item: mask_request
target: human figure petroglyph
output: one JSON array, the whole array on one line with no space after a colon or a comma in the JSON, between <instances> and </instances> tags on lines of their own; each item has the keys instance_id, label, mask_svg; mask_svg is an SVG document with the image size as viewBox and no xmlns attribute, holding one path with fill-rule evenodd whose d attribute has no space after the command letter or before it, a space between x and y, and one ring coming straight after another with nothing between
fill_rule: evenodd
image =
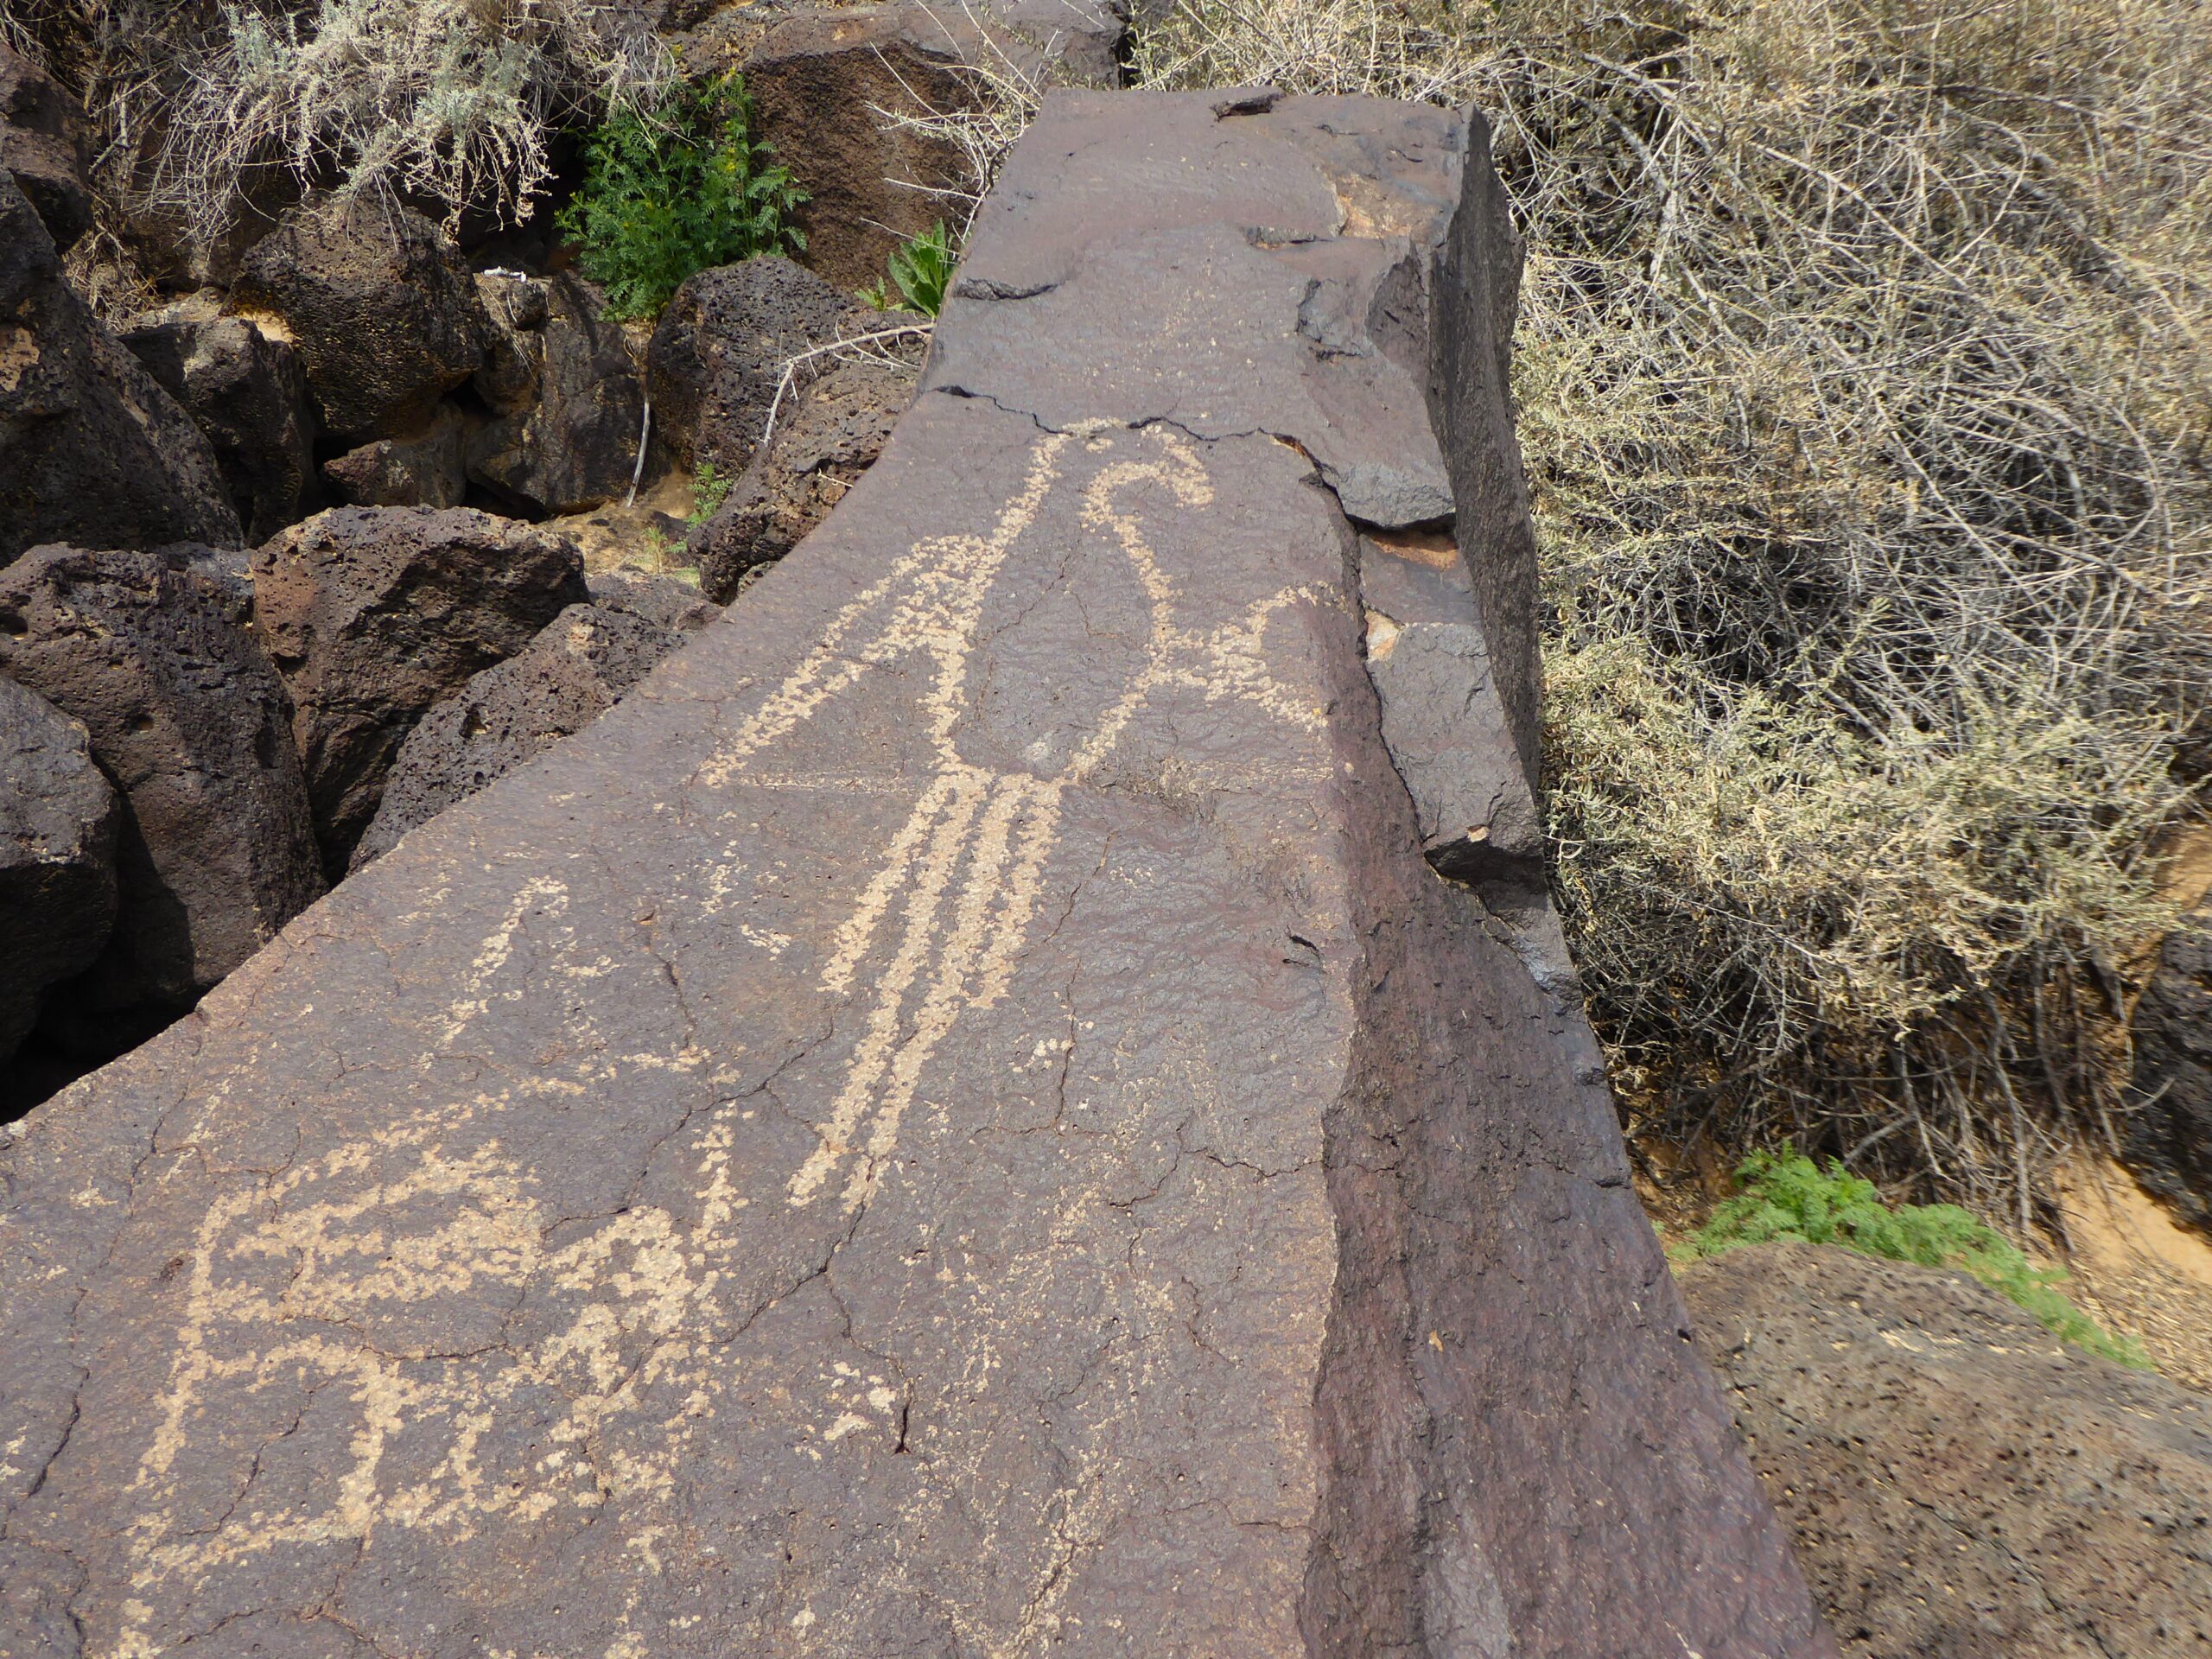
<instances>
[{"instance_id":1,"label":"human figure petroglyph","mask_svg":"<svg viewBox=\"0 0 2212 1659\"><path fill-rule=\"evenodd\" d=\"M186 1259L186 1313L151 1440L130 1488L137 1568L116 1656L137 1659L158 1652L153 1607L256 1555L361 1542L387 1527L464 1540L484 1529L617 1506L640 1563L658 1572L658 1513L698 1433L725 1400L727 1369L698 1333L728 1325L738 1212L749 1203L732 1164L739 1100L704 1113L683 1145L692 1215L639 1204L556 1243L529 1170L500 1147L496 1121L525 1097L521 1085L434 1106L213 1205ZM1185 626L1178 587L1147 540L1138 496L1182 510L1206 506L1212 491L1196 446L1173 431L1102 428L1039 439L1019 488L986 534L925 537L834 617L818 643L700 766L695 783L709 792L779 783L753 769L792 730L880 667L920 657L931 768L817 969L822 991L865 1010L811 1151L783 1185L785 1202L806 1209L839 1180L848 1209L872 1193L931 1060L963 1016L1005 997L1032 928L1068 793L1094 782L1149 697L1170 688L1247 702L1308 731L1325 716L1268 671L1265 630L1291 607L1337 596L1286 587L1212 628ZM1028 772L978 764L961 751L988 602L1007 564L1076 461L1089 462L1076 524L1135 575L1147 624L1140 662L1089 725ZM346 1466L304 1506L262 1509L249 1491L211 1526L181 1492L182 1466L231 1396L327 1385L350 1402ZM522 881L429 1031L431 1059L465 1049L475 1023L529 988L525 932L540 955L575 951L563 881L542 871ZM545 1334L516 1345L502 1327L458 1352L382 1347L362 1338L369 1309L428 1308L479 1293L546 1303ZM543 1412L548 1424L530 1459L490 1451L494 1421L520 1409ZM860 1377L824 1419L844 1426L889 1410L881 1378ZM624 1058L662 1067L697 1065L690 1052ZM548 1075L529 1087L574 1086Z\"/></svg>"}]
</instances>

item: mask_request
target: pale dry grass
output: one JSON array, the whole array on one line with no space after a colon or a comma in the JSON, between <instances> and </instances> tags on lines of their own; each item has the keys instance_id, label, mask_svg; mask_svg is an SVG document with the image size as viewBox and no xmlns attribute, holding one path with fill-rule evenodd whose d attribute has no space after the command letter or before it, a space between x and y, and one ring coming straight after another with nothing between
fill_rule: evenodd
<instances>
[{"instance_id":1,"label":"pale dry grass","mask_svg":"<svg viewBox=\"0 0 2212 1659\"><path fill-rule=\"evenodd\" d=\"M1494 121L1498 160L1530 248L1516 385L1552 609L1548 707L1557 890L1618 1084L1652 1128L1739 1147L1784 1137L2030 1222L2066 1140L2109 1137L2120 960L2163 915L2152 848L2189 814L2209 691L2205 597L2212 550L2212 35L2195 0L1851 0L1597 10L1539 0L1441 11L1353 0L1189 0L1140 50L1139 67L1167 84L1239 81L1478 103Z\"/></svg>"},{"instance_id":2,"label":"pale dry grass","mask_svg":"<svg viewBox=\"0 0 2212 1659\"><path fill-rule=\"evenodd\" d=\"M115 204L168 214L188 237L219 240L258 182L288 177L292 186L325 185L346 200L409 200L455 217L472 209L511 223L526 219L550 171L551 146L561 130L600 118L615 101L648 97L672 70L658 40L620 8L595 0L320 0L308 7L271 0L235 0L214 8L174 8L152 0L0 0L0 31L29 48L82 98L103 139L99 182Z\"/></svg>"}]
</instances>

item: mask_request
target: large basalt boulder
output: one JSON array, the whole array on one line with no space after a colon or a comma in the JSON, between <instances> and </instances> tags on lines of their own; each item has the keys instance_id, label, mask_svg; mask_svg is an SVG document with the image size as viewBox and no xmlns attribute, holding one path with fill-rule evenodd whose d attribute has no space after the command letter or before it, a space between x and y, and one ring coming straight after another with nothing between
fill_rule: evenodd
<instances>
[{"instance_id":1,"label":"large basalt boulder","mask_svg":"<svg viewBox=\"0 0 2212 1659\"><path fill-rule=\"evenodd\" d=\"M2212 905L2204 905L2188 916L2164 941L2154 972L2139 1000L2133 1014L2134 1071L2122 1155L2139 1183L2167 1202L2182 1219L2212 1231Z\"/></svg>"},{"instance_id":2,"label":"large basalt boulder","mask_svg":"<svg viewBox=\"0 0 2212 1659\"><path fill-rule=\"evenodd\" d=\"M762 435L787 364L801 353L867 332L878 316L811 272L779 256L766 256L696 273L680 287L661 315L647 349L647 379L652 400L656 443L685 472L703 462L734 478L745 470Z\"/></svg>"},{"instance_id":3,"label":"large basalt boulder","mask_svg":"<svg viewBox=\"0 0 2212 1659\"><path fill-rule=\"evenodd\" d=\"M294 702L293 734L304 770L317 837L334 879L344 871L355 845L375 816L392 758L416 721L475 674L518 652L567 606L588 601L580 554L566 538L468 509L339 508L320 513L264 545L252 558L256 626Z\"/></svg>"},{"instance_id":4,"label":"large basalt boulder","mask_svg":"<svg viewBox=\"0 0 2212 1659\"><path fill-rule=\"evenodd\" d=\"M1041 85L1072 79L1105 86L1116 81L1128 18L1118 0L1014 0L1013 3L942 6L923 0L887 0L880 3L798 7L775 20L743 63L762 130L809 198L797 215L807 238L804 262L845 289L883 283L887 256L908 239L959 212L947 201L976 188L969 152L943 126L899 123L982 113L992 103L991 81L1015 75Z\"/></svg>"},{"instance_id":5,"label":"large basalt boulder","mask_svg":"<svg viewBox=\"0 0 2212 1659\"><path fill-rule=\"evenodd\" d=\"M1969 1278L1808 1245L1771 1244L1735 1250L1686 1269L1681 1281L1700 1347L1727 1383L1743 1436L1766 1490L1797 1534L1799 1558L1852 1659L1926 1655L1954 1659L2105 1659L2106 1655L2186 1655L2212 1649L2212 1402L2167 1381L2066 1348L2017 1306Z\"/></svg>"},{"instance_id":6,"label":"large basalt boulder","mask_svg":"<svg viewBox=\"0 0 2212 1659\"><path fill-rule=\"evenodd\" d=\"M274 230L254 245L231 292L231 305L289 340L299 353L322 427L333 439L353 445L405 433L427 421L443 394L467 380L484 359L484 326L473 280L453 243L427 217L397 205L347 204L314 196L283 213Z\"/></svg>"},{"instance_id":7,"label":"large basalt boulder","mask_svg":"<svg viewBox=\"0 0 2212 1659\"><path fill-rule=\"evenodd\" d=\"M0 673L42 696L86 728L92 755L124 797L118 857L120 906L111 943L99 963L70 993L77 1011L190 1001L233 970L322 891L299 762L289 742L289 706L275 672L246 626L242 589L194 565L204 550L185 547L148 552L92 552L55 545L34 550L0 574Z\"/></svg>"},{"instance_id":8,"label":"large basalt boulder","mask_svg":"<svg viewBox=\"0 0 2212 1659\"><path fill-rule=\"evenodd\" d=\"M0 41L0 168L12 173L58 247L67 250L92 224L92 200L86 180L90 141L80 113L63 89L48 74Z\"/></svg>"},{"instance_id":9,"label":"large basalt boulder","mask_svg":"<svg viewBox=\"0 0 2212 1659\"><path fill-rule=\"evenodd\" d=\"M1212 257L1239 249L1303 273L1318 242L1376 239L1344 200L1388 212L1427 282L1447 242L1494 238L1478 123L1427 107L1305 99L1223 116L1214 95L1048 98L978 221L968 262L1001 297L948 306L933 349L976 355L1017 320L1013 271L1034 253L1090 293L1097 324L915 399L883 454L819 530L589 728L415 830L168 1033L29 1118L0 1160L0 1372L8 1635L129 1655L202 1644L351 1651L923 1659L988 1654L1810 1659L1832 1653L1642 1214L1586 1025L1487 933L1480 896L1431 868L1365 665L1357 532L1316 458L1333 436L1311 402L1244 400L1251 425L1201 437L1174 415L1179 374L1241 385L1217 351L1295 335L1306 282ZM1498 526L1459 524L1461 556L1481 559ZM1045 391L1080 411L1063 423L1032 413Z\"/></svg>"},{"instance_id":10,"label":"large basalt boulder","mask_svg":"<svg viewBox=\"0 0 2212 1659\"><path fill-rule=\"evenodd\" d=\"M375 818L353 853L351 868L357 871L390 850L406 833L590 725L683 641L681 632L594 603L569 607L519 654L472 677L458 694L433 708L409 734L397 752Z\"/></svg>"},{"instance_id":11,"label":"large basalt boulder","mask_svg":"<svg viewBox=\"0 0 2212 1659\"><path fill-rule=\"evenodd\" d=\"M108 941L117 908L115 849L121 810L114 791L92 760L86 729L41 697L0 677L0 1065L6 1065L34 1024L47 987L92 967Z\"/></svg>"},{"instance_id":12,"label":"large basalt boulder","mask_svg":"<svg viewBox=\"0 0 2212 1659\"><path fill-rule=\"evenodd\" d=\"M915 378L910 371L872 361L838 365L789 401L767 442L734 484L721 506L688 537L687 554L699 572L702 592L716 603L728 603L746 574L781 557L816 526L880 454L899 415L912 400Z\"/></svg>"},{"instance_id":13,"label":"large basalt boulder","mask_svg":"<svg viewBox=\"0 0 2212 1659\"><path fill-rule=\"evenodd\" d=\"M213 454L190 418L88 310L65 282L53 238L10 175L0 170L0 566L41 542L77 541L97 546L142 546L184 539L236 543L239 528Z\"/></svg>"},{"instance_id":14,"label":"large basalt boulder","mask_svg":"<svg viewBox=\"0 0 2212 1659\"><path fill-rule=\"evenodd\" d=\"M476 382L502 414L472 434L467 447L467 478L532 516L549 516L584 512L623 494L632 480L642 428L644 386L619 324L605 317L602 296L581 279L564 275L545 279L481 278L480 283L499 284L502 322L493 373L479 372ZM538 289L535 303L515 290Z\"/></svg>"},{"instance_id":15,"label":"large basalt boulder","mask_svg":"<svg viewBox=\"0 0 2212 1659\"><path fill-rule=\"evenodd\" d=\"M462 505L467 493L467 453L470 439L469 421L461 410L448 404L438 409L422 429L404 436L378 439L325 462L321 471L328 492L351 505L452 508Z\"/></svg>"},{"instance_id":16,"label":"large basalt boulder","mask_svg":"<svg viewBox=\"0 0 2212 1659\"><path fill-rule=\"evenodd\" d=\"M258 543L302 517L310 504L315 480L313 453L315 429L303 372L294 348L244 319L217 315L213 301L194 297L137 318L120 334L124 344L207 435L248 541Z\"/></svg>"}]
</instances>

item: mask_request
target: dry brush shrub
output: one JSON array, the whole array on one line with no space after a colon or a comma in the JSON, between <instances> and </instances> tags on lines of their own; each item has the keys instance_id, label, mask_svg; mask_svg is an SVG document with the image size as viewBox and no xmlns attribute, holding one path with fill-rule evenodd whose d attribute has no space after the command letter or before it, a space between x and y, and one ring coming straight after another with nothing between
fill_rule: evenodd
<instances>
[{"instance_id":1,"label":"dry brush shrub","mask_svg":"<svg viewBox=\"0 0 2212 1659\"><path fill-rule=\"evenodd\" d=\"M321 0L309 7L272 0L175 5L152 0L0 0L0 28L33 45L86 103L104 140L100 183L117 207L165 212L203 243L219 238L260 181L286 175L300 184L329 185L346 199L412 200L456 216L469 209L513 220L526 219L550 170L550 147L558 130L658 88L670 72L664 50L617 7L591 0Z\"/></svg>"},{"instance_id":2,"label":"dry brush shrub","mask_svg":"<svg viewBox=\"0 0 2212 1659\"><path fill-rule=\"evenodd\" d=\"M1443 12L1353 0L1190 0L1139 54L1153 77L1474 100L1493 118L1498 159L1531 252L1516 363L1522 431L1551 601L1548 705L1556 888L1623 1095L1655 1130L1742 1146L1782 1137L1958 1195L2028 1225L2049 1158L2071 1134L2109 1135L2121 959L2161 918L2155 849L2195 807L2187 761L2212 690L2204 600L2212 554L2212 41L2194 0L1780 0L1597 12L1541 0Z\"/></svg>"}]
</instances>

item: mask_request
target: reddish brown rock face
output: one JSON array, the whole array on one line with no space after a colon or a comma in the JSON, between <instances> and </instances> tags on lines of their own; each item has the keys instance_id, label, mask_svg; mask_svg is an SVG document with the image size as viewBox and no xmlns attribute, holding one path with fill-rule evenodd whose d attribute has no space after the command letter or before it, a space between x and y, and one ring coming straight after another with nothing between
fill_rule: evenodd
<instances>
[{"instance_id":1,"label":"reddish brown rock face","mask_svg":"<svg viewBox=\"0 0 2212 1659\"><path fill-rule=\"evenodd\" d=\"M1366 466L1373 433L1331 446L1325 394L1221 431L1141 406L1144 362L1191 359L1226 327L1294 337L1305 283L1255 292L1173 261L1162 230L1234 239L1362 187L1406 210L1396 252L1426 281L1459 198L1465 131L1436 112L1321 101L1219 123L1205 98L1049 105L970 256L979 294L947 309L942 360L1017 325L1014 253L1140 275L1090 290L1118 322L1112 397L1087 334L1039 341L1020 373L1062 386L1071 410L1041 416L975 352L957 390L926 390L830 520L588 733L416 831L209 997L198 1018L29 1119L4 1163L5 1382L7 1629L58 1650L447 1654L965 1656L1809 1656L1832 1652L1741 1457L1634 1198L1587 1031L1484 931L1477 899L1432 873L1363 663L1357 536L1310 456ZM1419 355L1355 365L1363 407L1425 422ZM1074 230L1038 222L1077 156L1103 182ZM1348 130L1398 173L1363 175ZM1349 282L1394 265L1349 249ZM1338 362L1372 335L1332 323ZM1210 166L1217 142L1262 166Z\"/></svg>"}]
</instances>

